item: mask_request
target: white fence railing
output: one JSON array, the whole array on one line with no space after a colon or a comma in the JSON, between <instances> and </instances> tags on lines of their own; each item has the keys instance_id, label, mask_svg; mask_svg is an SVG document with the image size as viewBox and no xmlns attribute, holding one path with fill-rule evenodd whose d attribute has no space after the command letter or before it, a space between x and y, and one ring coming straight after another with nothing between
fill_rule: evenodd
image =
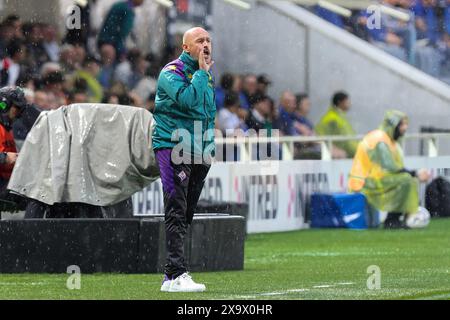
<instances>
[{"instance_id":1,"label":"white fence railing","mask_svg":"<svg viewBox=\"0 0 450 320\"><path fill-rule=\"evenodd\" d=\"M281 151L279 160L294 160L295 143L316 143L320 148L320 160L332 160L332 148L333 142L354 141L360 141L365 135L356 135L354 136L291 136L269 137L257 137L253 136L237 137L216 137L215 142L218 148L224 145L232 145L237 147L239 155L238 160L243 162L253 160L255 160L254 153L258 144L271 144L278 147ZM409 141L413 141L420 142L422 147L426 146L424 150L420 151L421 155L431 157L436 157L440 155L440 146L439 141L443 139L449 139L448 145L450 146L450 133L416 133L406 135L402 140L402 147ZM405 156L410 155L405 153Z\"/></svg>"}]
</instances>

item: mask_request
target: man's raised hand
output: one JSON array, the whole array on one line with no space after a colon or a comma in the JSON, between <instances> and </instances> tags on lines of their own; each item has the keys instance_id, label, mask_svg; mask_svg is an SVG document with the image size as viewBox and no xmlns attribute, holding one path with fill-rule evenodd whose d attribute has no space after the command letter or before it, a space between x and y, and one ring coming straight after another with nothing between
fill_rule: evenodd
<instances>
[{"instance_id":1,"label":"man's raised hand","mask_svg":"<svg viewBox=\"0 0 450 320\"><path fill-rule=\"evenodd\" d=\"M204 70L208 72L214 63L215 62L211 60L211 61L209 64L206 60L206 56L203 50L204 49L201 49L199 55L199 69Z\"/></svg>"}]
</instances>

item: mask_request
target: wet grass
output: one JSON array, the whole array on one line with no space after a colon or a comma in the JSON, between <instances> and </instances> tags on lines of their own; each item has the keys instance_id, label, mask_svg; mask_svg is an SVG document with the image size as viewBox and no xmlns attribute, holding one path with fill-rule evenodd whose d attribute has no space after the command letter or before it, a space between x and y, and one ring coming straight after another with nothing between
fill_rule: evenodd
<instances>
[{"instance_id":1,"label":"wet grass","mask_svg":"<svg viewBox=\"0 0 450 320\"><path fill-rule=\"evenodd\" d=\"M208 291L200 294L177 294L161 293L159 289L162 276L155 274L132 275L108 274L81 275L81 290L67 290L66 285L68 275L28 274L0 274L0 299L450 299L450 219L438 219L432 221L428 229L391 231L377 230L360 231L344 230L306 230L293 232L250 235L246 242L245 271L200 273L194 274L194 279L207 285ZM366 272L369 266L378 266L381 272L381 288L377 290L369 290L366 285L370 274Z\"/></svg>"}]
</instances>

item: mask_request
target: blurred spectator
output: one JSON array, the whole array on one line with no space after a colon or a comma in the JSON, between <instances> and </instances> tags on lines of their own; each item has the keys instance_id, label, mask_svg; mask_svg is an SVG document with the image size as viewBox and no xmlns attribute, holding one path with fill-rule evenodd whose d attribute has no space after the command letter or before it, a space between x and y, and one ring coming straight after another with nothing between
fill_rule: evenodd
<instances>
[{"instance_id":1,"label":"blurred spectator","mask_svg":"<svg viewBox=\"0 0 450 320\"><path fill-rule=\"evenodd\" d=\"M366 40L364 41L369 41L369 30L367 27L368 20L367 18L367 14L366 10L352 10L352 15L350 19L350 32L351 32L360 38Z\"/></svg>"},{"instance_id":2,"label":"blurred spectator","mask_svg":"<svg viewBox=\"0 0 450 320\"><path fill-rule=\"evenodd\" d=\"M447 4L444 13L444 29L447 36L450 36L450 0L447 0Z\"/></svg>"},{"instance_id":3,"label":"blurred spectator","mask_svg":"<svg viewBox=\"0 0 450 320\"><path fill-rule=\"evenodd\" d=\"M50 109L49 101L48 100L48 96L46 92L41 90L38 90L34 92L34 96L33 103L40 107L41 109L46 110Z\"/></svg>"},{"instance_id":4,"label":"blurred spectator","mask_svg":"<svg viewBox=\"0 0 450 320\"><path fill-rule=\"evenodd\" d=\"M27 48L27 60L28 72L32 72L33 74L37 75L42 65L46 62L51 61L45 49L43 44L43 40L42 25L39 23L27 23L23 25L23 30L25 38L25 44Z\"/></svg>"},{"instance_id":5,"label":"blurred spectator","mask_svg":"<svg viewBox=\"0 0 450 320\"><path fill-rule=\"evenodd\" d=\"M49 59L54 62L59 62L60 46L58 41L57 32L55 26L48 24L44 24L42 28L43 40L43 46Z\"/></svg>"},{"instance_id":6,"label":"blurred spectator","mask_svg":"<svg viewBox=\"0 0 450 320\"><path fill-rule=\"evenodd\" d=\"M22 21L19 16L13 14L8 16L4 19L4 23L12 27L12 34L13 32L12 38L21 39L25 38L24 37L22 27L23 29L23 25Z\"/></svg>"},{"instance_id":7,"label":"blurred spectator","mask_svg":"<svg viewBox=\"0 0 450 320\"><path fill-rule=\"evenodd\" d=\"M437 11L436 0L416 0L412 8L415 15L415 20L417 31L417 39L427 39L432 43L436 43L439 38L439 33Z\"/></svg>"},{"instance_id":8,"label":"blurred spectator","mask_svg":"<svg viewBox=\"0 0 450 320\"><path fill-rule=\"evenodd\" d=\"M268 91L269 87L272 83L268 76L264 74L262 74L258 76L257 81L257 88L258 92L264 95L268 95Z\"/></svg>"},{"instance_id":9,"label":"blurred spectator","mask_svg":"<svg viewBox=\"0 0 450 320\"><path fill-rule=\"evenodd\" d=\"M113 79L116 66L116 50L112 45L108 44L103 44L100 49L101 67L98 78L100 83L105 90L109 89L112 84Z\"/></svg>"},{"instance_id":10,"label":"blurred spectator","mask_svg":"<svg viewBox=\"0 0 450 320\"><path fill-rule=\"evenodd\" d=\"M124 95L127 93L127 89L123 83L119 82L115 82L111 87L108 93L111 96L119 96Z\"/></svg>"},{"instance_id":11,"label":"blurred spectator","mask_svg":"<svg viewBox=\"0 0 450 320\"><path fill-rule=\"evenodd\" d=\"M296 130L299 135L308 136L313 136L315 135L313 123L308 119L308 116L311 108L311 104L308 95L304 93L296 94L296 112L295 110L296 119L294 122L294 126ZM294 159L321 159L321 154L320 146L318 143L310 142L306 142L302 143L294 143Z\"/></svg>"},{"instance_id":12,"label":"blurred spectator","mask_svg":"<svg viewBox=\"0 0 450 320\"><path fill-rule=\"evenodd\" d=\"M217 87L215 92L216 94L216 106L219 111L224 105L224 101L225 97L228 92L232 91L238 94L241 113L244 110L248 110L249 107L246 95L242 92L242 80L239 74L224 73L221 78L220 83L220 87Z\"/></svg>"},{"instance_id":13,"label":"blurred spectator","mask_svg":"<svg viewBox=\"0 0 450 320\"><path fill-rule=\"evenodd\" d=\"M155 98L151 98L153 94L154 94L156 90L156 88L157 80L151 77L147 77L143 79L142 79L134 89L133 91L142 103L144 105L148 108L148 103L152 102L154 103Z\"/></svg>"},{"instance_id":14,"label":"blurred spectator","mask_svg":"<svg viewBox=\"0 0 450 320\"><path fill-rule=\"evenodd\" d=\"M131 72L125 84L128 88L135 88L141 80L145 78L147 69L148 69L149 65L147 61L143 56L139 56L131 65Z\"/></svg>"},{"instance_id":15,"label":"blurred spectator","mask_svg":"<svg viewBox=\"0 0 450 320\"><path fill-rule=\"evenodd\" d=\"M316 126L316 134L323 136L352 136L356 134L352 126L347 118L346 113L350 110L351 106L349 95L344 92L336 92L333 96L331 106ZM357 145L357 141L346 141L342 142L337 142L333 143L332 157L336 158L344 158L353 157L356 151Z\"/></svg>"},{"instance_id":16,"label":"blurred spectator","mask_svg":"<svg viewBox=\"0 0 450 320\"><path fill-rule=\"evenodd\" d=\"M344 28L344 20L342 16L318 5L317 5L313 7L313 9L314 13L323 19L335 25L340 28Z\"/></svg>"},{"instance_id":17,"label":"blurred spectator","mask_svg":"<svg viewBox=\"0 0 450 320\"><path fill-rule=\"evenodd\" d=\"M296 113L296 98L294 94L290 91L286 91L282 93L280 100L279 113L279 128L283 135L294 136L299 134L295 128L294 123L297 118Z\"/></svg>"},{"instance_id":18,"label":"blurred spectator","mask_svg":"<svg viewBox=\"0 0 450 320\"><path fill-rule=\"evenodd\" d=\"M158 71L155 67L156 61L152 58L148 56L144 59L145 64L141 65L143 75L141 78L133 88L133 91L139 98L145 104L149 97L152 93L156 92L157 82L156 76Z\"/></svg>"},{"instance_id":19,"label":"blurred spectator","mask_svg":"<svg viewBox=\"0 0 450 320\"><path fill-rule=\"evenodd\" d=\"M65 43L73 45L80 45L87 48L88 44L88 38L91 32L91 16L90 18L91 13L90 8L91 10L91 1L74 1L74 5L78 6L80 9L80 20L81 28L73 28L67 29L66 35L64 41Z\"/></svg>"},{"instance_id":20,"label":"blurred spectator","mask_svg":"<svg viewBox=\"0 0 450 320\"><path fill-rule=\"evenodd\" d=\"M36 120L39 116L42 110L41 107L36 104L35 94L33 90L20 88L19 90L23 92L27 105L26 107L17 119L14 121L12 126L13 130L13 134L17 149L20 150L23 144L23 143L34 124Z\"/></svg>"},{"instance_id":21,"label":"blurred spectator","mask_svg":"<svg viewBox=\"0 0 450 320\"><path fill-rule=\"evenodd\" d=\"M441 79L449 84L450 84L450 33L444 35L443 40L444 38L445 47L442 48L443 54L442 75Z\"/></svg>"},{"instance_id":22,"label":"blurred spectator","mask_svg":"<svg viewBox=\"0 0 450 320\"><path fill-rule=\"evenodd\" d=\"M441 2L442 13L441 17L442 17L440 25L440 29L442 30L442 41L438 45L439 50L442 55L442 66L441 79L449 84L450 84L450 0L445 1Z\"/></svg>"},{"instance_id":23,"label":"blurred spectator","mask_svg":"<svg viewBox=\"0 0 450 320\"><path fill-rule=\"evenodd\" d=\"M224 106L218 113L218 129L222 131L225 136L235 133L237 129L246 130L244 119L239 111L241 109L239 103L239 95L232 91L228 91L225 96L224 102Z\"/></svg>"},{"instance_id":24,"label":"blurred spectator","mask_svg":"<svg viewBox=\"0 0 450 320\"><path fill-rule=\"evenodd\" d=\"M440 76L440 68L442 57L436 47L439 41L442 41L442 34L439 27L438 21L437 4L436 0L417 0L415 4L412 8L416 16L417 38L419 40L416 54L416 66L425 72L436 77Z\"/></svg>"},{"instance_id":25,"label":"blurred spectator","mask_svg":"<svg viewBox=\"0 0 450 320\"><path fill-rule=\"evenodd\" d=\"M217 110L219 110L224 107L224 103L227 92L229 92L233 89L234 77L231 73L225 73L221 76L220 83L220 87L215 88L215 99Z\"/></svg>"},{"instance_id":26,"label":"blurred spectator","mask_svg":"<svg viewBox=\"0 0 450 320\"><path fill-rule=\"evenodd\" d=\"M239 94L229 89L225 95L224 102L224 106L218 111L216 122L216 129L220 130L225 138L228 137L233 137L240 136L247 128L244 119L246 112L243 114L241 113L242 109L239 104ZM239 147L237 144L225 144L221 149L219 146L217 156L223 161L238 161Z\"/></svg>"},{"instance_id":27,"label":"blurred spectator","mask_svg":"<svg viewBox=\"0 0 450 320\"><path fill-rule=\"evenodd\" d=\"M266 126L270 129L278 129L280 128L279 117L279 109L276 107L275 102L272 98L268 97L268 101L270 108L270 112L268 118L268 123Z\"/></svg>"},{"instance_id":28,"label":"blurred spectator","mask_svg":"<svg viewBox=\"0 0 450 320\"><path fill-rule=\"evenodd\" d=\"M135 15L134 8L143 4L143 0L130 0L119 2L113 5L106 17L98 37L98 46L101 47L101 45L106 43L113 45L116 49L119 57L126 53L125 42L126 39L132 31L134 25Z\"/></svg>"},{"instance_id":29,"label":"blurred spectator","mask_svg":"<svg viewBox=\"0 0 450 320\"><path fill-rule=\"evenodd\" d=\"M64 79L64 75L59 71L55 71L47 74L42 80L43 85L42 90L47 93L48 109L56 109L61 106L66 104L66 96L63 90Z\"/></svg>"},{"instance_id":30,"label":"blurred spectator","mask_svg":"<svg viewBox=\"0 0 450 320\"><path fill-rule=\"evenodd\" d=\"M243 92L246 98L246 102L245 104L250 106L253 104L253 100L257 94L258 89L258 85L257 78L254 74L248 74L244 77L243 84Z\"/></svg>"},{"instance_id":31,"label":"blurred spectator","mask_svg":"<svg viewBox=\"0 0 450 320\"><path fill-rule=\"evenodd\" d=\"M115 82L103 98L102 103L120 104L121 105L137 106L141 107L144 106L144 101L140 99L140 98L136 93L127 91L128 89L124 84L120 82Z\"/></svg>"},{"instance_id":32,"label":"blurred spectator","mask_svg":"<svg viewBox=\"0 0 450 320\"><path fill-rule=\"evenodd\" d=\"M74 58L75 68L78 69L82 68L83 65L87 56L87 51L85 47L81 45L78 44L73 46L74 54Z\"/></svg>"},{"instance_id":33,"label":"blurred spectator","mask_svg":"<svg viewBox=\"0 0 450 320\"><path fill-rule=\"evenodd\" d=\"M6 57L6 52L8 44L13 38L14 40L14 30L13 26L3 21L0 25L0 59L2 59Z\"/></svg>"},{"instance_id":34,"label":"blurred spectator","mask_svg":"<svg viewBox=\"0 0 450 320\"><path fill-rule=\"evenodd\" d=\"M35 78L33 78L31 74L24 72L19 77L16 82L16 86L18 86L25 90L25 96L28 98L29 95L33 95L34 91L36 88Z\"/></svg>"},{"instance_id":35,"label":"blurred spectator","mask_svg":"<svg viewBox=\"0 0 450 320\"><path fill-rule=\"evenodd\" d=\"M56 71L60 71L61 73L62 69L61 67L58 63L52 62L48 62L44 64L43 64L40 70L39 74L41 78L46 76L48 73Z\"/></svg>"},{"instance_id":36,"label":"blurred spectator","mask_svg":"<svg viewBox=\"0 0 450 320\"><path fill-rule=\"evenodd\" d=\"M129 91L131 92L128 92L127 96L129 100L128 104L127 105L131 106L140 107L144 107L144 102L138 94L134 91ZM120 98L119 96L119 100L120 102Z\"/></svg>"},{"instance_id":37,"label":"blurred spectator","mask_svg":"<svg viewBox=\"0 0 450 320\"><path fill-rule=\"evenodd\" d=\"M257 136L265 138L276 137L279 135L274 130L277 126L274 111L275 107L273 101L267 96L260 94L262 93L257 93L253 96L252 105L249 114L246 120L246 124L248 128L247 135L252 136L256 132ZM251 150L251 160L276 160L281 158L281 150L276 143L257 142L259 143L254 144Z\"/></svg>"},{"instance_id":38,"label":"blurred spectator","mask_svg":"<svg viewBox=\"0 0 450 320\"><path fill-rule=\"evenodd\" d=\"M127 59L126 59L117 65L114 76L114 80L120 82L124 84L127 84L133 72L133 66L137 64L140 59L141 59L142 55L141 51L137 48L136 48L129 50L129 51L127 55Z\"/></svg>"},{"instance_id":39,"label":"blurred spectator","mask_svg":"<svg viewBox=\"0 0 450 320\"><path fill-rule=\"evenodd\" d=\"M99 61L92 57L87 57L84 62L82 70L77 70L74 74L74 82L78 79L82 79L86 82L87 88L87 93L89 98L89 102L98 103L102 101L103 95L103 90L101 84L98 82L97 77L99 75L100 69Z\"/></svg>"},{"instance_id":40,"label":"blurred spectator","mask_svg":"<svg viewBox=\"0 0 450 320\"><path fill-rule=\"evenodd\" d=\"M160 69L161 60L160 57L155 54L151 53L148 53L145 57L145 58L149 63L150 64L148 69L147 71L147 75L152 78L156 79L159 75Z\"/></svg>"},{"instance_id":41,"label":"blurred spectator","mask_svg":"<svg viewBox=\"0 0 450 320\"><path fill-rule=\"evenodd\" d=\"M272 124L271 123L271 108L270 101L269 97L262 95L256 92L253 96L251 108L248 116L245 122L248 128L249 129L253 129L257 132L262 129L270 129Z\"/></svg>"},{"instance_id":42,"label":"blurred spectator","mask_svg":"<svg viewBox=\"0 0 450 320\"><path fill-rule=\"evenodd\" d=\"M63 72L67 74L71 74L72 73L76 70L78 66L77 64L77 60L75 57L75 49L73 45L68 44L61 46L60 53L59 62Z\"/></svg>"},{"instance_id":43,"label":"blurred spectator","mask_svg":"<svg viewBox=\"0 0 450 320\"><path fill-rule=\"evenodd\" d=\"M89 102L89 98L84 90L76 90L69 93L68 98L67 104L87 103Z\"/></svg>"},{"instance_id":44,"label":"blurred spectator","mask_svg":"<svg viewBox=\"0 0 450 320\"><path fill-rule=\"evenodd\" d=\"M369 37L374 44L383 50L402 60L407 61L413 64L415 59L414 52L415 41L416 37L414 24L403 22L387 14L381 13L381 19L380 28L373 28L369 29ZM396 5L396 0L382 0L382 4L393 9L400 10ZM404 12L409 14L409 10ZM364 13L368 16L368 12Z\"/></svg>"},{"instance_id":45,"label":"blurred spectator","mask_svg":"<svg viewBox=\"0 0 450 320\"><path fill-rule=\"evenodd\" d=\"M23 72L24 72L22 63L26 57L26 48L22 40L16 39L12 39L8 44L6 52L6 57L0 61L0 87L5 86L15 86L16 82L21 74Z\"/></svg>"},{"instance_id":46,"label":"blurred spectator","mask_svg":"<svg viewBox=\"0 0 450 320\"><path fill-rule=\"evenodd\" d=\"M294 126L298 134L306 136L310 136L314 135L314 127L312 122L308 118L311 106L310 100L307 94L301 93L296 95L296 105Z\"/></svg>"},{"instance_id":47,"label":"blurred spectator","mask_svg":"<svg viewBox=\"0 0 450 320\"><path fill-rule=\"evenodd\" d=\"M250 106L248 102L247 98L243 91L243 81L241 75L237 74L236 73L233 77L233 83L232 90L237 93L239 94L240 104L241 108L247 110L249 110Z\"/></svg>"},{"instance_id":48,"label":"blurred spectator","mask_svg":"<svg viewBox=\"0 0 450 320\"><path fill-rule=\"evenodd\" d=\"M107 93L104 97L102 101L102 103L113 104L119 104L119 97L117 95L113 94Z\"/></svg>"}]
</instances>

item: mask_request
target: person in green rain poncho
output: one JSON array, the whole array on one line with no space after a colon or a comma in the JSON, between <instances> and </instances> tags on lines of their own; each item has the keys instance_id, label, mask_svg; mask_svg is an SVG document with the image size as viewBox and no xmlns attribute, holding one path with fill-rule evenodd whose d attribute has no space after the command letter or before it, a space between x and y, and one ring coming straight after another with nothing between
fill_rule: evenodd
<instances>
[{"instance_id":1,"label":"person in green rain poncho","mask_svg":"<svg viewBox=\"0 0 450 320\"><path fill-rule=\"evenodd\" d=\"M385 228L401 228L405 226L406 215L415 214L418 210L419 204L418 185L419 181L427 181L431 174L426 170L413 171L405 169L403 159L403 153L399 142L408 128L408 117L403 113L396 110L391 110L386 112L383 122L379 129L374 130L368 133L358 145L349 178L348 185L350 192L362 192L366 197L370 205L379 210L389 212L384 223Z\"/></svg>"}]
</instances>

